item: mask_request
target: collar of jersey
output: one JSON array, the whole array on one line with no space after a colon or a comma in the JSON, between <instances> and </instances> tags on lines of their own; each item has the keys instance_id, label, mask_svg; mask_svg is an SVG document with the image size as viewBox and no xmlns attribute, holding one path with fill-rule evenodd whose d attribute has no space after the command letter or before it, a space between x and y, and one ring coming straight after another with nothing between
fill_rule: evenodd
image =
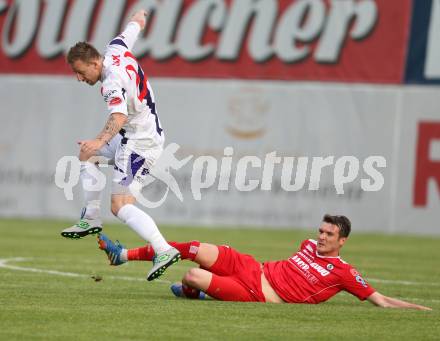
<instances>
[{"instance_id":1,"label":"collar of jersey","mask_svg":"<svg viewBox=\"0 0 440 341\"><path fill-rule=\"evenodd\" d=\"M322 256L317 252L319 251L315 250L315 253L317 257L322 258L338 259L341 259L339 255L337 256Z\"/></svg>"}]
</instances>

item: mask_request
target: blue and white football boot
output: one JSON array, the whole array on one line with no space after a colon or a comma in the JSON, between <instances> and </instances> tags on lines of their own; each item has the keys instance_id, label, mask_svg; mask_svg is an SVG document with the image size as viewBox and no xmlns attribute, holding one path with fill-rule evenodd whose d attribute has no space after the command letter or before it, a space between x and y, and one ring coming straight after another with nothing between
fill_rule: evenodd
<instances>
[{"instance_id":1,"label":"blue and white football boot","mask_svg":"<svg viewBox=\"0 0 440 341\"><path fill-rule=\"evenodd\" d=\"M99 248L105 252L110 262L110 265L117 266L125 263L127 261L121 259L121 253L124 248L125 250L124 246L119 243L119 241L114 242L107 237L107 236L101 233L98 236L98 242Z\"/></svg>"}]
</instances>

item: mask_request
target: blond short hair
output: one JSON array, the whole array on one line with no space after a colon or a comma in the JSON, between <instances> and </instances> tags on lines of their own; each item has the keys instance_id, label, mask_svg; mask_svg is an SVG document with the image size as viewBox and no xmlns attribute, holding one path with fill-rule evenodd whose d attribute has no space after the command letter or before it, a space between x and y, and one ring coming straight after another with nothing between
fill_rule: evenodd
<instances>
[{"instance_id":1,"label":"blond short hair","mask_svg":"<svg viewBox=\"0 0 440 341\"><path fill-rule=\"evenodd\" d=\"M75 61L80 60L84 62L90 62L91 60L95 60L101 58L100 54L94 46L86 42L79 42L70 48L70 49L67 55L66 59L69 64L72 65Z\"/></svg>"}]
</instances>

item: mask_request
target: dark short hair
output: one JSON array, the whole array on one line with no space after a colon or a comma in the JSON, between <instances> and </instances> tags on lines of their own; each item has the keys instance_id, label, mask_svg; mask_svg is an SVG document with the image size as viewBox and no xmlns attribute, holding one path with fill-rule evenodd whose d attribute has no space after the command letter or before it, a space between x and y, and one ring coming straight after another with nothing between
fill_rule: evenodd
<instances>
[{"instance_id":1,"label":"dark short hair","mask_svg":"<svg viewBox=\"0 0 440 341\"><path fill-rule=\"evenodd\" d=\"M349 219L345 216L341 215L335 215L326 214L323 218L323 222L329 223L335 225L339 228L339 238L346 237L348 237L351 231L351 223Z\"/></svg>"},{"instance_id":2,"label":"dark short hair","mask_svg":"<svg viewBox=\"0 0 440 341\"><path fill-rule=\"evenodd\" d=\"M89 62L92 60L99 59L101 56L97 49L92 45L86 42L79 42L72 46L68 52L66 59L69 64L72 65L75 61L80 60L84 62Z\"/></svg>"}]
</instances>

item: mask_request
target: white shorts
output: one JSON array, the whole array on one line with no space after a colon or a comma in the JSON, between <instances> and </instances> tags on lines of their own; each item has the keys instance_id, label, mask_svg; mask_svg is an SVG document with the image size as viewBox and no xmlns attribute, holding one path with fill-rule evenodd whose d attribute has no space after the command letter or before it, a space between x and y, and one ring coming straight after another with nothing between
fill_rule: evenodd
<instances>
[{"instance_id":1,"label":"white shorts","mask_svg":"<svg viewBox=\"0 0 440 341\"><path fill-rule=\"evenodd\" d=\"M110 163L114 163L114 170L112 182L112 194L130 194L129 186L135 181L142 185L148 175L151 168L160 156L163 150L161 146L142 151L142 152L130 149L127 145L122 143L122 136L118 134L98 151L98 155L109 159Z\"/></svg>"}]
</instances>

